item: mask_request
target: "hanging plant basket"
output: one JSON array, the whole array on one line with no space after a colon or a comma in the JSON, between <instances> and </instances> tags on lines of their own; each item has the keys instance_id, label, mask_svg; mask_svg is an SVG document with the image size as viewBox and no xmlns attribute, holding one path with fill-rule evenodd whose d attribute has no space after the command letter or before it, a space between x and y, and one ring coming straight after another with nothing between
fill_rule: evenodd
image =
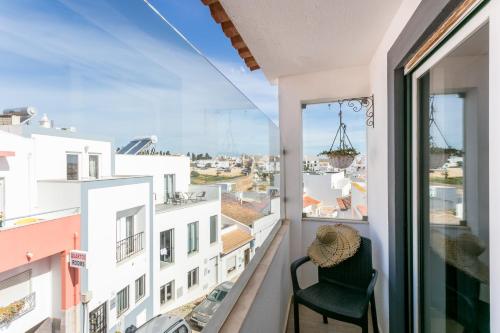
<instances>
[{"instance_id":1,"label":"hanging plant basket","mask_svg":"<svg viewBox=\"0 0 500 333\"><path fill-rule=\"evenodd\" d=\"M442 167L448 160L452 156L463 156L463 151L452 148L430 147L429 152L429 169L437 169Z\"/></svg>"},{"instance_id":2,"label":"hanging plant basket","mask_svg":"<svg viewBox=\"0 0 500 333\"><path fill-rule=\"evenodd\" d=\"M345 149L339 149L321 152L320 155L328 157L330 164L335 168L341 169L345 169L349 167L353 162L355 158L359 153L353 148L347 148Z\"/></svg>"}]
</instances>

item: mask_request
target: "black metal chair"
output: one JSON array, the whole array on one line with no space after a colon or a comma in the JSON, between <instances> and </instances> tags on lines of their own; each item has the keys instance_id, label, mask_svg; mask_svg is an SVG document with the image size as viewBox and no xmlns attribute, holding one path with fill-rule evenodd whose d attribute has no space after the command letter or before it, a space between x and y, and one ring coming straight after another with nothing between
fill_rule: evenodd
<instances>
[{"instance_id":1,"label":"black metal chair","mask_svg":"<svg viewBox=\"0 0 500 333\"><path fill-rule=\"evenodd\" d=\"M196 194L196 201L202 201L206 200L206 193L207 192L203 191Z\"/></svg>"},{"instance_id":2,"label":"black metal chair","mask_svg":"<svg viewBox=\"0 0 500 333\"><path fill-rule=\"evenodd\" d=\"M375 302L374 289L377 277L377 272L372 266L371 240L361 237L360 247L354 256L331 268L324 268L318 267L318 278L319 282L304 289L299 288L297 276L297 268L311 259L307 256L294 261L291 266L292 283L293 287L294 323L296 333L300 333L299 322L299 303L323 315L323 322L328 324L328 318L334 319L355 324L361 327L363 333L368 333L368 306L371 302L371 313L374 332L378 332L378 327Z\"/></svg>"},{"instance_id":3,"label":"black metal chair","mask_svg":"<svg viewBox=\"0 0 500 333\"><path fill-rule=\"evenodd\" d=\"M433 307L438 311L444 310L445 316L450 318L461 324L464 328L464 333L474 333L481 332L480 327L480 314L481 302L479 297L480 293L480 281L457 268L445 262L438 254L431 250L429 254L429 271L439 276L445 276L445 279L435 279L430 287L429 296ZM435 292L431 292L434 288Z\"/></svg>"}]
</instances>

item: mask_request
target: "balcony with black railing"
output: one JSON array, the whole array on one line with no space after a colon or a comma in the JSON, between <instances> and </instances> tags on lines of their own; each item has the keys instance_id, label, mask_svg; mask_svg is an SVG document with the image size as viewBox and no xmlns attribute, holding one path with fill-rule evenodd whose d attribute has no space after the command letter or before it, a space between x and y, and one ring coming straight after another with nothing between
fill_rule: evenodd
<instances>
[{"instance_id":1,"label":"balcony with black railing","mask_svg":"<svg viewBox=\"0 0 500 333\"><path fill-rule=\"evenodd\" d=\"M141 232L134 235L128 237L121 240L116 243L116 259L117 263L118 263L130 257L144 249L144 232Z\"/></svg>"}]
</instances>

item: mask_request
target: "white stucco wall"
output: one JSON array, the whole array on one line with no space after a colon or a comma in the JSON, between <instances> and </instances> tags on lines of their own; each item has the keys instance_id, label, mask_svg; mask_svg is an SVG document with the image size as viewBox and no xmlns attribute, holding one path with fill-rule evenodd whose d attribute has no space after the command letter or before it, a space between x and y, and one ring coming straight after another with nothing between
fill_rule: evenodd
<instances>
[{"instance_id":1,"label":"white stucco wall","mask_svg":"<svg viewBox=\"0 0 500 333\"><path fill-rule=\"evenodd\" d=\"M153 189L155 196L155 203L161 203L165 202L165 192L164 175L171 174L175 174L175 190L181 192L186 192L190 183L190 161L188 157L184 156L128 155L115 154L115 175L144 175L153 176Z\"/></svg>"},{"instance_id":2,"label":"white stucco wall","mask_svg":"<svg viewBox=\"0 0 500 333\"><path fill-rule=\"evenodd\" d=\"M16 156L0 157L0 179L4 178L4 219L28 215L34 212L36 201L36 191L34 156L34 144L33 140L14 134L0 130L0 151L14 152Z\"/></svg>"},{"instance_id":3,"label":"white stucco wall","mask_svg":"<svg viewBox=\"0 0 500 333\"><path fill-rule=\"evenodd\" d=\"M374 250L373 255L374 264L379 272L378 281L375 291L377 295L376 299L379 316L379 324L382 332L387 332L389 328L389 293L388 289L389 257L388 222L388 173L393 171L388 170L388 118L387 111L388 107L387 56L389 50L419 4L421 0L405 0L399 8L376 51L371 61L369 69L370 81L370 91L375 97L375 127L368 130L367 162L368 168L368 210L370 229L370 236Z\"/></svg>"},{"instance_id":4,"label":"white stucco wall","mask_svg":"<svg viewBox=\"0 0 500 333\"><path fill-rule=\"evenodd\" d=\"M67 179L66 166L66 153L77 153L79 156L79 179L89 179L89 154L95 154L99 155L99 177L108 177L112 175L112 143L108 141L91 140L65 136L58 136L53 134L58 131L54 129L50 131L47 135L41 134L31 134L35 144L36 176L37 180L56 179Z\"/></svg>"},{"instance_id":5,"label":"white stucco wall","mask_svg":"<svg viewBox=\"0 0 500 333\"><path fill-rule=\"evenodd\" d=\"M71 208L81 207L81 191L80 182L68 181L60 180L62 181L42 181L37 182L38 195L37 202L37 209L41 212L52 211Z\"/></svg>"},{"instance_id":6,"label":"white stucco wall","mask_svg":"<svg viewBox=\"0 0 500 333\"><path fill-rule=\"evenodd\" d=\"M90 312L104 302L107 302L108 320L108 330L116 326L117 330L123 331L132 324L139 326L147 320L153 313L147 313L148 303L152 301L150 297L152 291L150 284L150 258L149 254L151 237L150 230L151 222L150 217L152 206L149 182L145 180L130 184L123 184L123 180L106 181L105 185L82 192L82 249L88 252L88 269L82 271L82 291L92 291L92 299L88 307ZM116 255L117 229L117 213L136 207L141 207L136 220L135 234L144 230L144 249L121 262L117 262ZM110 308L111 300L116 297L116 293L129 285L129 309L117 319L116 307ZM135 280L146 273L146 295L136 305L135 296Z\"/></svg>"},{"instance_id":7,"label":"white stucco wall","mask_svg":"<svg viewBox=\"0 0 500 333\"><path fill-rule=\"evenodd\" d=\"M252 223L251 232L255 239L254 242L254 248L256 249L260 247L265 241L276 224L280 218L280 206L279 208L280 198L275 198L271 200L271 214L265 216L257 220Z\"/></svg>"}]
</instances>

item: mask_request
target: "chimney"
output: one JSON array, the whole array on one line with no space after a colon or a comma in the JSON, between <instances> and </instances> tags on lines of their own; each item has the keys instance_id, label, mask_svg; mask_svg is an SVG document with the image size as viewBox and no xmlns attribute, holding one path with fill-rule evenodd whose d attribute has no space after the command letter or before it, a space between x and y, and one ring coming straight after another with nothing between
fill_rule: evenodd
<instances>
[{"instance_id":1,"label":"chimney","mask_svg":"<svg viewBox=\"0 0 500 333\"><path fill-rule=\"evenodd\" d=\"M40 127L47 128L51 128L51 120L50 122L46 113L45 112L39 121Z\"/></svg>"}]
</instances>

